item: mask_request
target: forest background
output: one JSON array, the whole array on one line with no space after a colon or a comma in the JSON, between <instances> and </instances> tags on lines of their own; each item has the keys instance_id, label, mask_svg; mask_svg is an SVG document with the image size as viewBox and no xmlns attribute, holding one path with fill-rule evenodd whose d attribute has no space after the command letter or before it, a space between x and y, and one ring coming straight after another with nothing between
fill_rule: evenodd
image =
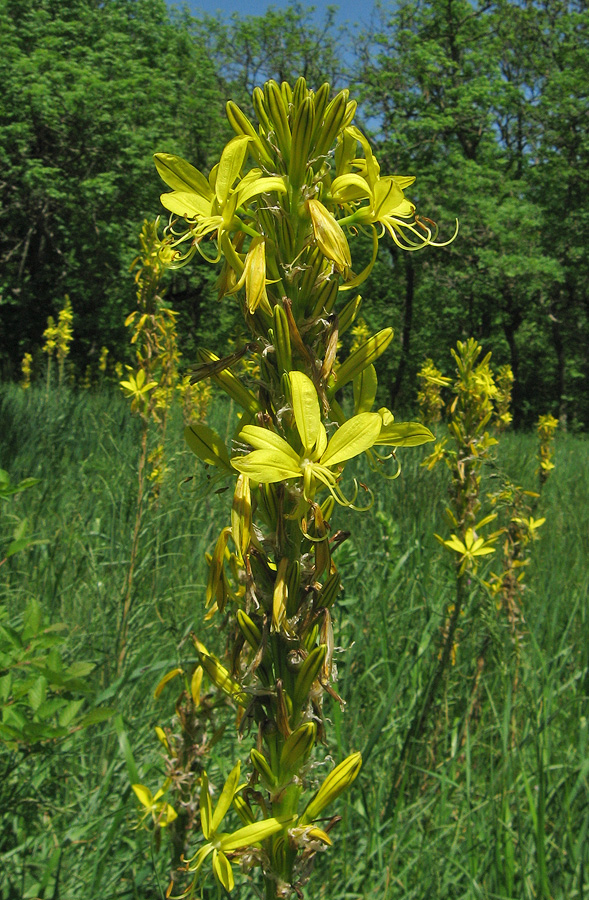
<instances>
[{"instance_id":1,"label":"forest background","mask_svg":"<svg viewBox=\"0 0 589 900\"><path fill-rule=\"evenodd\" d=\"M123 320L134 304L134 285L129 273L143 219L158 213L161 185L151 162L156 150L181 155L206 172L230 134L223 107L230 96L247 110L250 91L269 77L294 81L302 73L312 87L328 80L336 87L348 86L360 103L360 122L373 136L383 169L418 176L409 196L439 224L442 238L450 237L459 218L461 234L451 246L426 254L401 254L390 241L364 290L367 324L374 330L393 321L397 338L383 362L382 381L392 408L408 408L415 399L415 374L427 355L445 372L451 366L450 348L458 338L474 336L493 352L494 364L509 363L514 371L514 424L529 424L541 413L551 412L577 430L589 425L589 277L586 247L589 238L588 11L584 0L470 2L461 0L384 4L376 8L370 27L360 34L338 26L332 10L319 22L310 8L295 4L252 17L222 19L170 10L162 0L40 0L36 3L1 0L0 201L0 369L3 379L19 379L22 356L30 352L40 373L42 336L49 314L55 318L68 295L74 310L74 342L68 363L72 380L97 369L102 346L108 348L111 361L131 359ZM234 308L213 303L215 273L202 263L171 276L166 302L179 313L180 347L186 367L194 360L196 346L231 337Z\"/></svg>"}]
</instances>

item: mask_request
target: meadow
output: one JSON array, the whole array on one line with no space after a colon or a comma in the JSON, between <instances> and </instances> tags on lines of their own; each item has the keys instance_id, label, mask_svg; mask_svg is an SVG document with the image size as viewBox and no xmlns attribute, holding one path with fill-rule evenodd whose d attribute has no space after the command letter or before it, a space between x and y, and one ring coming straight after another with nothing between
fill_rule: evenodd
<instances>
[{"instance_id":1,"label":"meadow","mask_svg":"<svg viewBox=\"0 0 589 900\"><path fill-rule=\"evenodd\" d=\"M311 900L450 900L580 900L587 896L586 874L589 863L589 745L588 740L589 636L589 446L586 436L557 434L555 468L538 501L535 515L547 517L525 573L525 625L515 643L507 619L481 583L497 564L491 555L470 583L471 595L460 624L455 661L439 685L427 721L412 742L406 740L436 668L441 630L455 591L450 557L433 535L450 536L444 517L449 478L442 467L429 472L419 465L428 448L401 450L402 476L391 483L359 471L374 485L375 505L361 517L341 511L336 526L353 531L336 556L346 590L334 616L338 690L347 706L326 700L328 745L316 751L318 777L335 761L358 749L364 754L361 775L337 805L342 820L332 833L336 849L319 855L305 895ZM204 623L205 551L210 549L232 503L182 442L180 410L175 410L167 431L167 470L158 501L145 504L134 581L129 646L122 670L117 671L117 631L135 518L140 425L117 392L54 391L3 385L0 395L0 465L13 480L36 477L41 482L2 506L2 540L25 517L33 536L44 541L10 557L0 569L0 606L16 628L30 599L37 598L47 622L67 624L66 659L93 662L85 709L112 708L108 720L26 748L0 745L0 897L4 900L105 900L162 898L167 884L168 854L165 838L158 850L149 827L137 828L138 808L130 783L136 779L156 790L165 767L153 727L172 716L177 690L171 686L155 701L153 690L168 669L195 661L191 631L220 651L215 623ZM527 488L537 488L535 434L506 433L485 470L483 492L494 490L504 475ZM207 769L215 781L227 776L236 755L235 738L226 734L215 746ZM208 421L224 437L228 431L228 403L215 395ZM211 881L201 896L215 898L223 890ZM246 881L233 896L255 897Z\"/></svg>"}]
</instances>

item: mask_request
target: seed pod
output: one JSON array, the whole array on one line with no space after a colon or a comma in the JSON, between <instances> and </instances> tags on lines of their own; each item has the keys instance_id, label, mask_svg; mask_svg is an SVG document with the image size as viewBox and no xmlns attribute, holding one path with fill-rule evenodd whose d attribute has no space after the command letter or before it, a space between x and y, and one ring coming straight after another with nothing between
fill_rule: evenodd
<instances>
[{"instance_id":1,"label":"seed pod","mask_svg":"<svg viewBox=\"0 0 589 900\"><path fill-rule=\"evenodd\" d=\"M287 595L286 572L289 558L285 557L281 559L278 569L273 594L273 602L271 631L274 632L282 630L287 618L286 609Z\"/></svg>"},{"instance_id":2,"label":"seed pod","mask_svg":"<svg viewBox=\"0 0 589 900\"><path fill-rule=\"evenodd\" d=\"M241 686L235 679L233 679L228 671L214 655L208 654L203 644L195 638L193 638L194 643L200 657L202 665L207 674L213 683L221 690L237 702L240 706L246 706L248 702L248 696L242 691Z\"/></svg>"},{"instance_id":3,"label":"seed pod","mask_svg":"<svg viewBox=\"0 0 589 900\"><path fill-rule=\"evenodd\" d=\"M319 816L323 809L336 799L339 795L353 783L361 768L362 760L360 753L354 753L336 767L327 777L308 805L299 821L299 825L305 825L310 823Z\"/></svg>"},{"instance_id":4,"label":"seed pod","mask_svg":"<svg viewBox=\"0 0 589 900\"><path fill-rule=\"evenodd\" d=\"M223 567L226 556L227 544L231 529L226 527L221 532L217 540L211 560L205 596L205 604L208 609L214 598L218 600L218 588L223 575Z\"/></svg>"},{"instance_id":5,"label":"seed pod","mask_svg":"<svg viewBox=\"0 0 589 900\"><path fill-rule=\"evenodd\" d=\"M239 562L243 563L249 547L252 523L251 493L248 476L240 474L237 480L233 500L231 515L231 534L237 551Z\"/></svg>"},{"instance_id":6,"label":"seed pod","mask_svg":"<svg viewBox=\"0 0 589 900\"><path fill-rule=\"evenodd\" d=\"M300 560L294 560L288 564L286 576L287 588L287 615L289 618L297 613L299 602L300 578Z\"/></svg>"},{"instance_id":7,"label":"seed pod","mask_svg":"<svg viewBox=\"0 0 589 900\"><path fill-rule=\"evenodd\" d=\"M317 318L323 315L330 313L334 306L337 299L338 291L338 281L334 278L329 278L324 281L314 293L315 303L312 314L312 318Z\"/></svg>"}]
</instances>

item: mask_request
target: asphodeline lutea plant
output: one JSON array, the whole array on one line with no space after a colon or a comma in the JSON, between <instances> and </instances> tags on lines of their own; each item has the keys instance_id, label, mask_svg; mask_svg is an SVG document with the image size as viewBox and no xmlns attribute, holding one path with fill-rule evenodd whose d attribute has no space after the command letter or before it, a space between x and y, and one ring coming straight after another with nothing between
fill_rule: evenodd
<instances>
[{"instance_id":1,"label":"asphodeline lutea plant","mask_svg":"<svg viewBox=\"0 0 589 900\"><path fill-rule=\"evenodd\" d=\"M158 237L157 222L145 221L140 236L141 252L131 265L131 271L135 271L137 308L126 317L125 325L132 329L131 344L135 347L136 367L127 366L127 377L119 383L125 395L131 402L131 409L140 415L142 423L141 444L138 465L138 491L129 565L123 589L121 620L119 630L118 667L120 671L126 654L129 618L133 597L133 583L146 490L146 480L152 484L151 498L157 501L165 470L164 444L169 411L178 379L178 365L179 355L176 332L176 313L168 308L163 298L165 291L161 283L166 271L166 261L170 261L174 255ZM156 426L157 444L149 451L150 425Z\"/></svg>"},{"instance_id":2,"label":"asphodeline lutea plant","mask_svg":"<svg viewBox=\"0 0 589 900\"><path fill-rule=\"evenodd\" d=\"M436 424L440 421L444 403L441 393L443 388L449 386L453 381L449 378L445 377L435 365L431 358L427 358L417 374L419 388L417 396L417 401L419 408L419 419L426 425Z\"/></svg>"},{"instance_id":3,"label":"asphodeline lutea plant","mask_svg":"<svg viewBox=\"0 0 589 900\"><path fill-rule=\"evenodd\" d=\"M480 492L482 469L490 450L497 442L486 429L494 413L493 401L497 391L490 365L490 352L479 362L482 347L471 337L467 342L457 342L457 348L452 350L457 376L453 386L454 396L450 404L448 427L452 444L448 447L444 438L422 464L428 468L443 460L451 472L450 504L446 509L446 516L454 532L448 539L435 535L443 546L453 554L457 570L456 599L449 606L443 631L440 658L445 662L454 661L457 647L456 639L458 622L467 598L467 580L469 575L476 573L481 559L493 553L499 532L484 537L481 530L497 518L495 513L479 516L481 509Z\"/></svg>"},{"instance_id":4,"label":"asphodeline lutea plant","mask_svg":"<svg viewBox=\"0 0 589 900\"><path fill-rule=\"evenodd\" d=\"M415 178L383 174L364 134L352 124L356 106L344 90L331 99L329 84L311 92L301 77L293 87L271 81L253 92L257 126L231 101L226 109L234 135L207 177L186 161L167 153L156 154L157 171L172 190L161 198L171 216L164 253L172 266L184 265L197 254L222 266L218 282L219 296L236 297L251 339L226 356L201 347L193 381L211 379L240 409L231 447L209 426L196 422L185 430L188 445L234 492L231 514L208 557L209 574L205 597L208 621L222 618L228 633L225 661L214 654L198 636L193 643L206 677L237 706L239 731L254 737L244 776L237 762L212 807L206 773L201 777L200 814L203 841L190 844L185 855L191 896L208 866L225 890L233 889L236 863L247 873L258 867L262 869L266 900L299 894L317 850L331 844L333 802L358 777L361 755L354 751L326 775L310 797L306 792L321 769L308 770L314 750L327 740L322 710L325 691L337 700L331 610L342 587L333 555L347 535L333 527L334 512L340 506L361 510L371 506L371 490L348 475L350 462L363 454L373 469L396 475L395 449L430 442L434 435L421 423L396 423L387 408L374 408L377 391L375 363L393 339L391 327L368 336L342 361L336 356L340 336L354 324L362 301L354 290L367 278L376 258L379 239L389 237L403 250L415 251L436 243L436 227L403 194ZM373 239L371 261L357 272L348 240L362 229ZM353 385L353 413L345 413L338 392ZM231 809L242 825L230 823ZM252 365L240 365L246 355Z\"/></svg>"},{"instance_id":5,"label":"asphodeline lutea plant","mask_svg":"<svg viewBox=\"0 0 589 900\"><path fill-rule=\"evenodd\" d=\"M496 395L494 401L496 412L494 423L495 428L499 432L506 430L511 424L513 417L511 411L512 392L514 380L513 372L510 365L501 365L497 371L495 377Z\"/></svg>"},{"instance_id":6,"label":"asphodeline lutea plant","mask_svg":"<svg viewBox=\"0 0 589 900\"><path fill-rule=\"evenodd\" d=\"M26 390L26 389L30 388L31 382L33 358L31 353L25 353L22 360L21 365L22 378L21 387Z\"/></svg>"},{"instance_id":7,"label":"asphodeline lutea plant","mask_svg":"<svg viewBox=\"0 0 589 900\"><path fill-rule=\"evenodd\" d=\"M538 466L535 472L539 475L540 487L543 487L554 468L554 439L556 430L558 426L558 420L550 414L539 416L536 427L539 440L538 461Z\"/></svg>"}]
</instances>

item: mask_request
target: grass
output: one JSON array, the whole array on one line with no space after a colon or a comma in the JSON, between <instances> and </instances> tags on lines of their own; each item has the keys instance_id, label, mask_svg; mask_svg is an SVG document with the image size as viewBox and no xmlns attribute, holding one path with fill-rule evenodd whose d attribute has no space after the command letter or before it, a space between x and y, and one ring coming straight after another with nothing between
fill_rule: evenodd
<instances>
[{"instance_id":1,"label":"grass","mask_svg":"<svg viewBox=\"0 0 589 900\"><path fill-rule=\"evenodd\" d=\"M456 664L439 687L429 722L402 769L397 761L436 661L441 627L453 593L453 575L446 553L432 535L444 533L445 472L419 469L422 450L404 451L401 479L376 483L374 508L361 516L342 512L337 525L353 532L336 557L347 588L333 617L339 676L337 687L347 707L326 700L330 760L360 748L365 760L360 778L337 810L343 819L333 832L335 847L319 855L306 894L307 898L406 900L560 900L586 897L585 873L589 864L588 634L589 480L586 437L558 436L556 468L541 497L538 514L547 516L526 577L525 632L514 686L515 652L508 625L475 580L461 626ZM159 503L145 508L136 576L130 647L122 674L116 676L117 625L134 521L139 428L122 399L112 394L59 393L46 400L44 393L5 386L0 396L0 464L13 478L40 477L42 484L13 500L3 524L4 534L12 516L28 519L32 532L48 541L11 558L0 570L0 600L16 623L29 597L37 597L50 620L67 622L71 658L93 660L96 703L114 705L119 716L30 754L1 751L3 816L0 831L1 900L159 898L167 883L165 844L158 854L147 831L133 829L137 819L130 773L155 790L164 771L152 728L173 714L174 690L155 702L152 692L163 672L192 657L188 636L194 627L213 647L217 636L203 626L204 554L229 516L230 498L217 490L181 443L178 418L169 426L168 470ZM535 486L535 437L524 433L502 437L496 464L487 469L485 489L492 489L503 471L523 486ZM229 736L216 746L209 770L216 782L229 771L237 753L245 760L249 743L237 749ZM211 425L226 434L228 406L214 402ZM246 883L235 895L244 900L256 895ZM316 775L328 770L318 754ZM202 896L217 897L214 884Z\"/></svg>"}]
</instances>

